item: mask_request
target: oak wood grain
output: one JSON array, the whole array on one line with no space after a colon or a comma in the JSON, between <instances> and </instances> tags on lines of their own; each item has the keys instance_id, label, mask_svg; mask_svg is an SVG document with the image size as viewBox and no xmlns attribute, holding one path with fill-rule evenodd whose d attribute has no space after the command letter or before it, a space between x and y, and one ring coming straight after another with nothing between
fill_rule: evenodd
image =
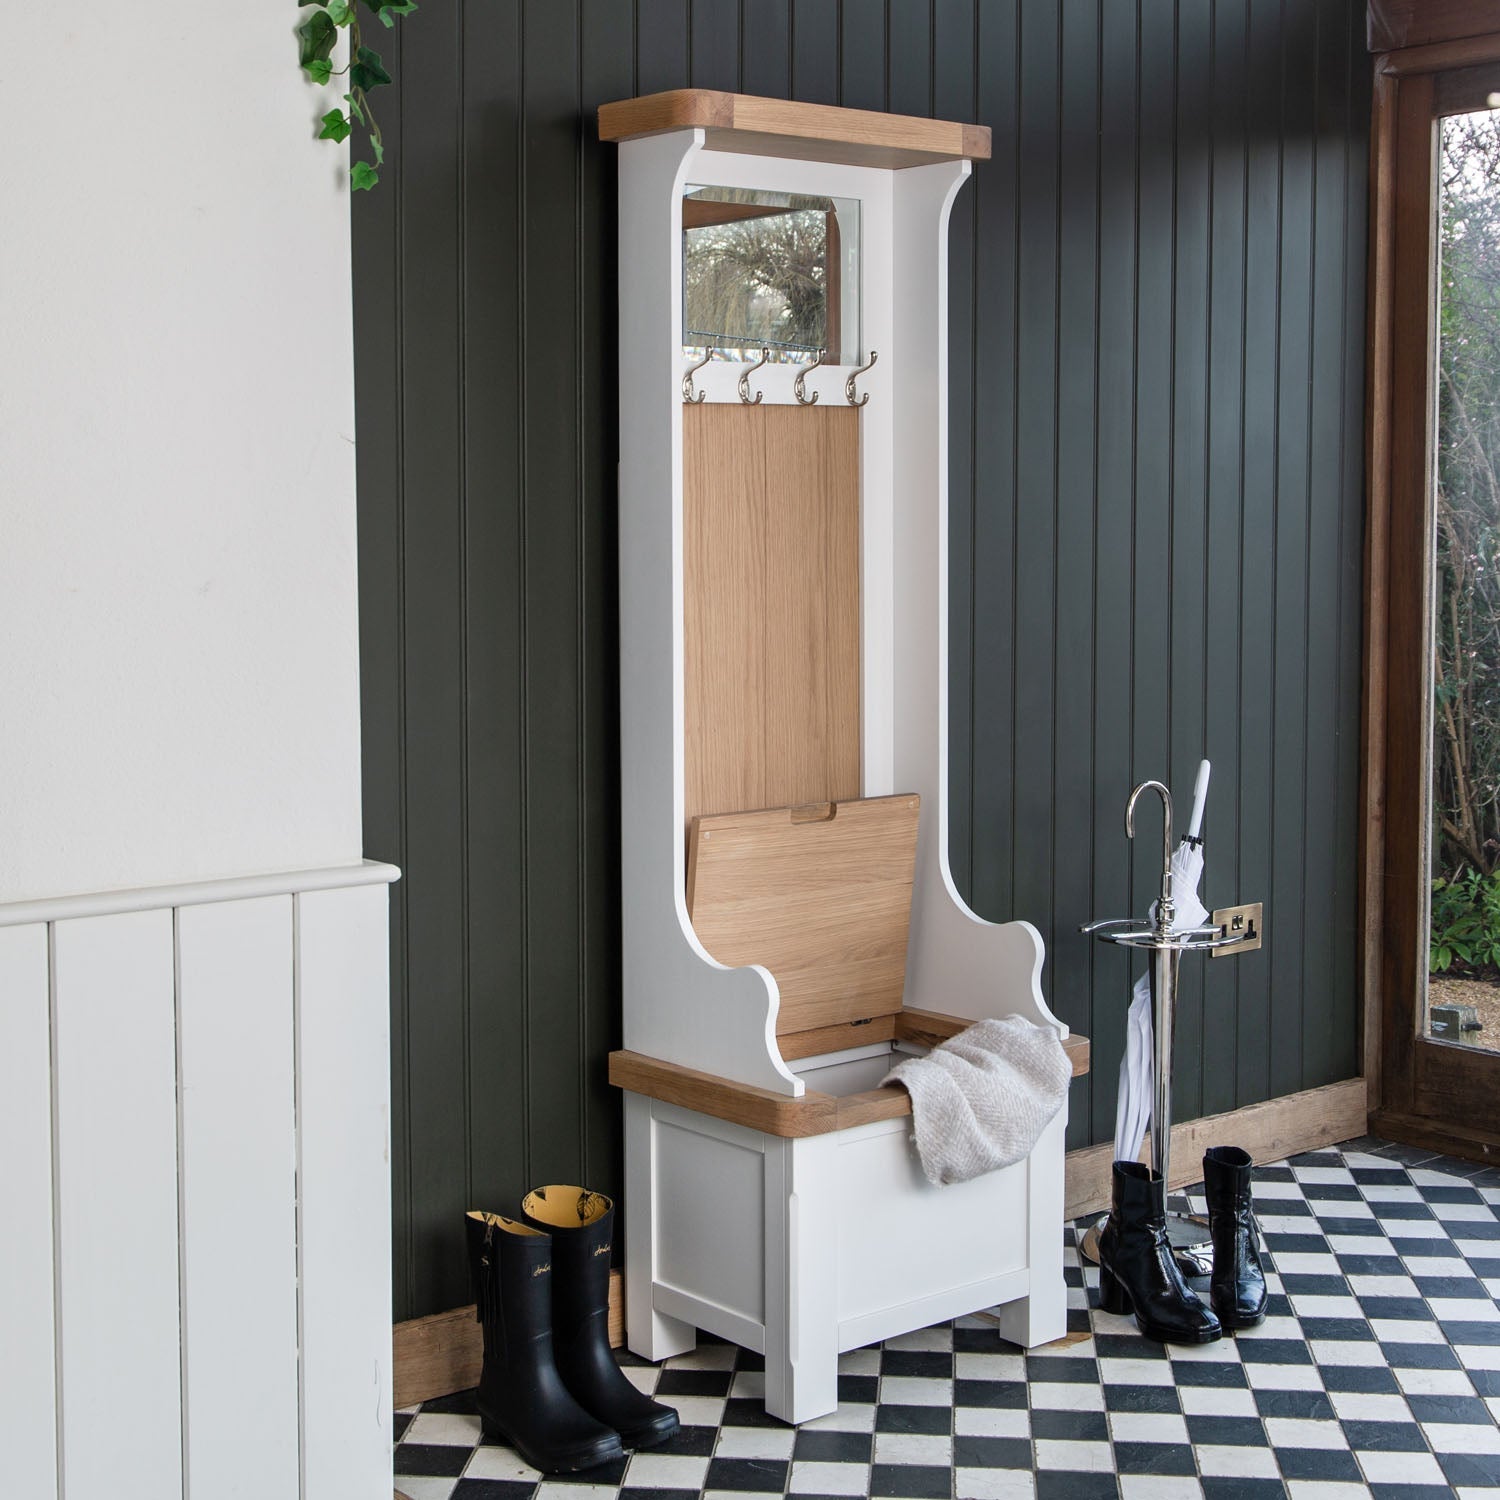
<instances>
[{"instance_id":1,"label":"oak wood grain","mask_svg":"<svg viewBox=\"0 0 1500 1500\"><path fill-rule=\"evenodd\" d=\"M609 1054L609 1082L616 1087L782 1138L797 1138L825 1133L836 1128L835 1101L829 1096L807 1092L800 1098L789 1097L624 1050Z\"/></svg>"},{"instance_id":2,"label":"oak wood grain","mask_svg":"<svg viewBox=\"0 0 1500 1500\"><path fill-rule=\"evenodd\" d=\"M759 409L735 403L704 404L684 407L684 698L686 815L768 805L764 760L765 634L762 624L766 601L764 428Z\"/></svg>"},{"instance_id":3,"label":"oak wood grain","mask_svg":"<svg viewBox=\"0 0 1500 1500\"><path fill-rule=\"evenodd\" d=\"M860 723L858 413L853 408L774 406L761 415L765 438L764 729L765 807L858 798L861 790Z\"/></svg>"},{"instance_id":4,"label":"oak wood grain","mask_svg":"<svg viewBox=\"0 0 1500 1500\"><path fill-rule=\"evenodd\" d=\"M684 596L686 816L852 798L861 792L860 676L859 413L851 408L704 403L684 409Z\"/></svg>"},{"instance_id":5,"label":"oak wood grain","mask_svg":"<svg viewBox=\"0 0 1500 1500\"><path fill-rule=\"evenodd\" d=\"M690 835L687 903L695 930L708 952L726 965L764 964L780 988L777 1035L895 1014L902 1005L920 799L910 795L831 803L808 816L793 808L695 818Z\"/></svg>"},{"instance_id":6,"label":"oak wood grain","mask_svg":"<svg viewBox=\"0 0 1500 1500\"><path fill-rule=\"evenodd\" d=\"M598 127L601 140L619 141L686 128L704 128L709 149L898 169L954 159L986 160L991 155L991 132L986 126L697 89L682 89L608 103L598 109Z\"/></svg>"},{"instance_id":7,"label":"oak wood grain","mask_svg":"<svg viewBox=\"0 0 1500 1500\"><path fill-rule=\"evenodd\" d=\"M1381 53L1455 41L1500 29L1494 0L1369 0L1367 19L1368 50Z\"/></svg>"}]
</instances>

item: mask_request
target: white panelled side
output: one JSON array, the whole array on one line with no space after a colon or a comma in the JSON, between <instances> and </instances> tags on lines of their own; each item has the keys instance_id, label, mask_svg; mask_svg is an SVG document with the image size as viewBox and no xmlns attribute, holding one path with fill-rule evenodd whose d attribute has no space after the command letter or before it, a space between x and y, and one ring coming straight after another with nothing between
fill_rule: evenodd
<instances>
[{"instance_id":1,"label":"white panelled side","mask_svg":"<svg viewBox=\"0 0 1500 1500\"><path fill-rule=\"evenodd\" d=\"M47 927L41 924L0 930L0 1159L3 1163L6 1231L0 1238L0 1411L4 1411L7 1434L5 1470L7 1489L19 1496L49 1497L55 1493L57 1478L56 1377L55 1361L50 1028Z\"/></svg>"},{"instance_id":2,"label":"white panelled side","mask_svg":"<svg viewBox=\"0 0 1500 1500\"><path fill-rule=\"evenodd\" d=\"M0 1252L0 1407L6 1418L5 1492L33 1500L379 1500L391 1493L387 897L391 867L369 864L267 877L175 887L153 908L143 892L97 893L33 908L0 905L0 1118L5 1206Z\"/></svg>"},{"instance_id":3,"label":"white panelled side","mask_svg":"<svg viewBox=\"0 0 1500 1500\"><path fill-rule=\"evenodd\" d=\"M682 574L682 428L680 403L646 399L623 419L620 432L621 750L625 795L622 801L622 965L624 1046L647 1055L703 1068L782 1094L798 1096L804 1087L779 1058L774 1031L780 992L760 965L729 969L711 959L693 933L685 905ZM681 295L681 195L703 141L703 131L690 129L635 143L620 155L619 246L621 284L632 289L621 300L621 389L673 388L681 374L681 345L676 333Z\"/></svg>"},{"instance_id":4,"label":"white panelled side","mask_svg":"<svg viewBox=\"0 0 1500 1500\"><path fill-rule=\"evenodd\" d=\"M295 897L283 895L184 908L177 913L184 1429L187 1494L195 1500L248 1500L299 1493L299 1432L292 908Z\"/></svg>"},{"instance_id":5,"label":"white panelled side","mask_svg":"<svg viewBox=\"0 0 1500 1500\"><path fill-rule=\"evenodd\" d=\"M304 894L296 898L296 968L302 1361L303 1500L363 1500L392 1490L391 1413L392 1399L387 900L384 885Z\"/></svg>"},{"instance_id":6,"label":"white panelled side","mask_svg":"<svg viewBox=\"0 0 1500 1500\"><path fill-rule=\"evenodd\" d=\"M162 1500L180 1493L182 1448L180 1383L177 1142L173 926L171 910L62 920L53 926L54 1062L59 1300L60 1483L67 1500Z\"/></svg>"}]
</instances>

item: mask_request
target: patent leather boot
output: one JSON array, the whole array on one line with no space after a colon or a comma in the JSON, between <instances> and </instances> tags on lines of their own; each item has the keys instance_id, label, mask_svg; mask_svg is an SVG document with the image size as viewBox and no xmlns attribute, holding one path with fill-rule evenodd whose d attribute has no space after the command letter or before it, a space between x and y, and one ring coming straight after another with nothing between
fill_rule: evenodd
<instances>
[{"instance_id":1,"label":"patent leather boot","mask_svg":"<svg viewBox=\"0 0 1500 1500\"><path fill-rule=\"evenodd\" d=\"M511 1445L531 1466L546 1473L567 1473L588 1469L624 1456L619 1434L587 1413L565 1387L555 1364L551 1321L553 1274L550 1237L530 1227L495 1214L471 1212L466 1215L466 1231L479 1320L483 1329L483 1365L476 1398L484 1433Z\"/></svg>"},{"instance_id":2,"label":"patent leather boot","mask_svg":"<svg viewBox=\"0 0 1500 1500\"><path fill-rule=\"evenodd\" d=\"M1099 1236L1100 1309L1120 1316L1133 1311L1139 1330L1148 1338L1165 1343L1204 1344L1221 1338L1221 1323L1187 1285L1175 1262L1167 1237L1165 1213L1165 1185L1158 1174L1140 1163L1116 1161L1113 1165L1113 1195L1110 1215Z\"/></svg>"},{"instance_id":3,"label":"patent leather boot","mask_svg":"<svg viewBox=\"0 0 1500 1500\"><path fill-rule=\"evenodd\" d=\"M521 1201L525 1219L551 1236L554 1273L553 1302L553 1339L558 1370L571 1395L593 1416L618 1432L626 1448L647 1448L669 1440L679 1429L678 1412L640 1392L623 1374L610 1347L608 1332L610 1273L614 1204L609 1197L574 1186L551 1185L535 1189Z\"/></svg>"},{"instance_id":4,"label":"patent leather boot","mask_svg":"<svg viewBox=\"0 0 1500 1500\"><path fill-rule=\"evenodd\" d=\"M1268 1293L1257 1242L1257 1228L1252 1209L1251 1156L1239 1147L1213 1147L1203 1157L1204 1180L1213 1253L1210 1301L1223 1327L1234 1329L1254 1327L1264 1321Z\"/></svg>"}]
</instances>

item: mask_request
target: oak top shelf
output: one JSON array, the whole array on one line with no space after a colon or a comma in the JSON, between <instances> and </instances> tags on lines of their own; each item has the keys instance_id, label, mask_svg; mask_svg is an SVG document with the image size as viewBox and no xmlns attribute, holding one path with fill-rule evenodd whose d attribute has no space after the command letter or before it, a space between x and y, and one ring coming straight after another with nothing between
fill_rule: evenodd
<instances>
[{"instance_id":1,"label":"oak top shelf","mask_svg":"<svg viewBox=\"0 0 1500 1500\"><path fill-rule=\"evenodd\" d=\"M896 169L965 159L988 160L991 154L991 131L986 126L697 89L683 89L609 103L598 108L598 125L601 141L621 141L694 127L705 129L708 150Z\"/></svg>"}]
</instances>

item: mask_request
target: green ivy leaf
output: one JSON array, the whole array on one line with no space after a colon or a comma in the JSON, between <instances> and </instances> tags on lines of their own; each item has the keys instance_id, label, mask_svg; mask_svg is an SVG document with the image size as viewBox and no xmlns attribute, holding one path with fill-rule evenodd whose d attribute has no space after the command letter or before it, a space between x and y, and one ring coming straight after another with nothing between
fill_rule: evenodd
<instances>
[{"instance_id":1,"label":"green ivy leaf","mask_svg":"<svg viewBox=\"0 0 1500 1500\"><path fill-rule=\"evenodd\" d=\"M353 93L344 94L344 98L349 107L351 119L357 120L362 125L366 123L366 117L364 111Z\"/></svg>"},{"instance_id":2,"label":"green ivy leaf","mask_svg":"<svg viewBox=\"0 0 1500 1500\"><path fill-rule=\"evenodd\" d=\"M366 0L371 9L387 28L394 27L396 16L410 14L418 8L414 0Z\"/></svg>"},{"instance_id":3,"label":"green ivy leaf","mask_svg":"<svg viewBox=\"0 0 1500 1500\"><path fill-rule=\"evenodd\" d=\"M331 20L336 27L346 27L350 22L353 16L354 8L353 0L328 0L327 7Z\"/></svg>"},{"instance_id":4,"label":"green ivy leaf","mask_svg":"<svg viewBox=\"0 0 1500 1500\"><path fill-rule=\"evenodd\" d=\"M371 48L360 46L350 69L350 81L356 88L366 91L372 88L390 84L393 80L383 66L380 55Z\"/></svg>"},{"instance_id":5,"label":"green ivy leaf","mask_svg":"<svg viewBox=\"0 0 1500 1500\"><path fill-rule=\"evenodd\" d=\"M319 133L318 138L342 142L351 134L351 127L340 110L332 109L322 117L323 128Z\"/></svg>"},{"instance_id":6,"label":"green ivy leaf","mask_svg":"<svg viewBox=\"0 0 1500 1500\"><path fill-rule=\"evenodd\" d=\"M384 150L382 141L378 138L372 137L371 144L375 159L377 165L383 165L384 159Z\"/></svg>"},{"instance_id":7,"label":"green ivy leaf","mask_svg":"<svg viewBox=\"0 0 1500 1500\"><path fill-rule=\"evenodd\" d=\"M325 61L330 58L337 39L337 31L327 11L320 8L296 27L299 40L299 64L310 73L314 63Z\"/></svg>"},{"instance_id":8,"label":"green ivy leaf","mask_svg":"<svg viewBox=\"0 0 1500 1500\"><path fill-rule=\"evenodd\" d=\"M327 84L331 80L333 69L331 60L321 59L304 65L304 69L312 81L320 85Z\"/></svg>"},{"instance_id":9,"label":"green ivy leaf","mask_svg":"<svg viewBox=\"0 0 1500 1500\"><path fill-rule=\"evenodd\" d=\"M298 0L298 4L299 8L314 4L322 5L324 0Z\"/></svg>"},{"instance_id":10,"label":"green ivy leaf","mask_svg":"<svg viewBox=\"0 0 1500 1500\"><path fill-rule=\"evenodd\" d=\"M377 170L369 162L357 162L352 168L350 174L351 191L370 190L376 185L379 179Z\"/></svg>"}]
</instances>

